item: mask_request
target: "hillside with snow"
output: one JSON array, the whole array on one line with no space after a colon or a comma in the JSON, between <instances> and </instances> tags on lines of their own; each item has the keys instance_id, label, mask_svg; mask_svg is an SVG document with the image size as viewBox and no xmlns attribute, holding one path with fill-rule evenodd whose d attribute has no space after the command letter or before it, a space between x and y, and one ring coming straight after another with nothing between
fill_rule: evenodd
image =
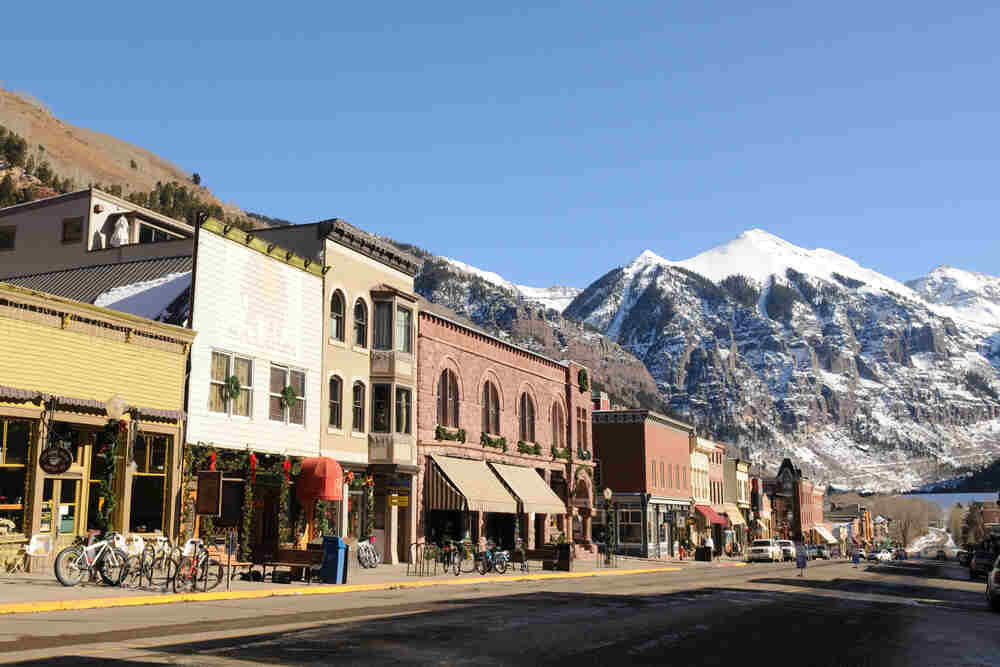
<instances>
[{"instance_id":1,"label":"hillside with snow","mask_svg":"<svg viewBox=\"0 0 1000 667\"><path fill-rule=\"evenodd\" d=\"M442 256L442 259L460 271L477 277L493 285L510 291L527 300L542 304L545 307L561 313L583 289L563 286L557 286L546 288L533 287L512 283L496 273L477 268L455 259Z\"/></svg>"},{"instance_id":2,"label":"hillside with snow","mask_svg":"<svg viewBox=\"0 0 1000 667\"><path fill-rule=\"evenodd\" d=\"M1000 377L1000 324L962 307L961 299L929 300L920 292L830 250L801 248L756 228L688 260L672 261L647 250L627 266L614 269L586 288L564 311L566 317L583 321L622 345L646 364L669 406L723 440L750 450L752 459L771 466L789 455L815 478L853 488L884 490L908 488L1000 455ZM980 310L989 293L982 279L976 302Z\"/></svg>"},{"instance_id":3,"label":"hillside with snow","mask_svg":"<svg viewBox=\"0 0 1000 667\"><path fill-rule=\"evenodd\" d=\"M1000 328L1000 277L940 265L924 277L906 282L907 286L929 302L954 309L959 317L976 322L987 327Z\"/></svg>"}]
</instances>

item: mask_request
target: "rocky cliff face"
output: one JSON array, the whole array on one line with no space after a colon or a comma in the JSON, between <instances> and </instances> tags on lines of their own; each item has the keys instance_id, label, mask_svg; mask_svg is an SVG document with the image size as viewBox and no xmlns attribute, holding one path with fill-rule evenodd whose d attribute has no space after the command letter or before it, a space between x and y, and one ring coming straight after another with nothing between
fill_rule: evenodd
<instances>
[{"instance_id":1,"label":"rocky cliff face","mask_svg":"<svg viewBox=\"0 0 1000 667\"><path fill-rule=\"evenodd\" d=\"M590 367L594 389L607 391L614 401L626 406L641 406L664 411L667 407L652 376L640 360L606 336L589 326L563 317L560 312L581 290L567 287L535 288L513 284L496 275L448 258L439 257L414 246L396 243L403 249L422 260L422 266L415 280L416 291L430 302L447 309L491 334L556 360L572 359Z\"/></svg>"},{"instance_id":2,"label":"rocky cliff face","mask_svg":"<svg viewBox=\"0 0 1000 667\"><path fill-rule=\"evenodd\" d=\"M645 363L670 407L724 440L749 449L753 459L772 465L785 455L793 456L815 478L846 486L879 489L904 488L948 476L954 469L995 458L1000 450L1000 401L996 400L1000 365L1000 319L971 316L946 299L934 299L929 286L920 293L830 251L802 249L757 229L721 246L684 262L671 262L647 251L628 266L610 272L584 290L564 311L565 318L582 321L609 336ZM989 297L982 288L977 298Z\"/></svg>"}]
</instances>

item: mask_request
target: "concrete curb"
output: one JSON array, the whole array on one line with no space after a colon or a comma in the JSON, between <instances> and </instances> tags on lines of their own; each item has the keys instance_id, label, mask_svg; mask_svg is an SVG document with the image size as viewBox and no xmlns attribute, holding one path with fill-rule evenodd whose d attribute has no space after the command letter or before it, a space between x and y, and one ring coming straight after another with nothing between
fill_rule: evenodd
<instances>
[{"instance_id":1,"label":"concrete curb","mask_svg":"<svg viewBox=\"0 0 1000 667\"><path fill-rule=\"evenodd\" d=\"M24 602L20 603L0 604L0 615L155 605L191 602L242 600L305 595L334 595L359 592L486 584L516 582L571 579L671 572L682 571L679 567L621 570L602 570L587 572L549 573L494 577L480 577L444 578L427 581L406 581L375 584L353 584L334 586L315 585L282 589L271 589L252 591L229 591L120 597Z\"/></svg>"}]
</instances>

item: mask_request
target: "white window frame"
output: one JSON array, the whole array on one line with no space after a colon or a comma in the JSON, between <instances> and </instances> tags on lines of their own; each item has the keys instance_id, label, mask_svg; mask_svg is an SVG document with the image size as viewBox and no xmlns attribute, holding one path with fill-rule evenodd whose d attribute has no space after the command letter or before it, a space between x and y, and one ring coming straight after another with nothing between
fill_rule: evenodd
<instances>
[{"instance_id":1,"label":"white window frame","mask_svg":"<svg viewBox=\"0 0 1000 667\"><path fill-rule=\"evenodd\" d=\"M246 388L249 392L248 415L233 414L234 400L224 393L226 410L218 411L212 409L210 399L208 410L211 415L226 415L231 418L246 420L251 420L254 412L254 385L255 381L254 358L219 349L211 349L212 356L216 354L227 357L227 378L234 374L235 368L235 360L238 359L249 362L250 368L250 384L245 387L241 385L241 391ZM220 382L212 378L212 367L210 362L209 371L210 387L213 385L225 387L225 381Z\"/></svg>"},{"instance_id":2,"label":"white window frame","mask_svg":"<svg viewBox=\"0 0 1000 667\"><path fill-rule=\"evenodd\" d=\"M307 370L296 367L272 362L269 366L268 383L269 400L268 403L268 420L272 423L279 423L296 427L305 428L307 421L307 399L305 394L308 384ZM275 393L270 390L270 371L273 369L279 369L285 372L285 381L283 388L290 385L291 372L301 373L303 377L303 394L297 396L296 400L302 402L302 412L303 420L301 424L290 421L291 408L287 406L282 407L283 418L280 420L275 419L271 416L270 403L271 398L281 398L281 393Z\"/></svg>"}]
</instances>

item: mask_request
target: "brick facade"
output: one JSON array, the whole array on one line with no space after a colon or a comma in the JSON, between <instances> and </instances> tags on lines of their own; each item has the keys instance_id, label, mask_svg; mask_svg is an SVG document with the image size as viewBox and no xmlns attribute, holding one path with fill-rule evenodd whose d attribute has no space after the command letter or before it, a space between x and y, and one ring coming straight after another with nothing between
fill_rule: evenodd
<instances>
[{"instance_id":1,"label":"brick facade","mask_svg":"<svg viewBox=\"0 0 1000 667\"><path fill-rule=\"evenodd\" d=\"M429 538L424 497L430 455L443 455L534 468L567 504L567 514L536 524L530 515L518 516L518 531L530 548L539 540L549 540L555 532L569 533L571 525L574 539L579 543L590 543L590 516L593 503L593 466L590 427L591 417L591 394L579 387L580 372L584 367L574 362L556 362L431 312L421 310L418 320L417 435L417 463L419 470L414 486L418 516L418 539ZM443 370L452 371L457 381L458 421L446 431L453 437L464 430L466 441L437 439L439 386ZM502 436L506 441L506 450L479 444L483 430L483 387L488 380L496 387L499 401L499 433L488 434L495 440ZM540 448L540 454L519 451L522 394L527 394L534 406L534 441ZM553 439L561 440L560 453L568 450L569 460L553 457ZM483 529L483 515L471 519L472 535ZM553 408L562 413L562 427L553 432Z\"/></svg>"}]
</instances>

